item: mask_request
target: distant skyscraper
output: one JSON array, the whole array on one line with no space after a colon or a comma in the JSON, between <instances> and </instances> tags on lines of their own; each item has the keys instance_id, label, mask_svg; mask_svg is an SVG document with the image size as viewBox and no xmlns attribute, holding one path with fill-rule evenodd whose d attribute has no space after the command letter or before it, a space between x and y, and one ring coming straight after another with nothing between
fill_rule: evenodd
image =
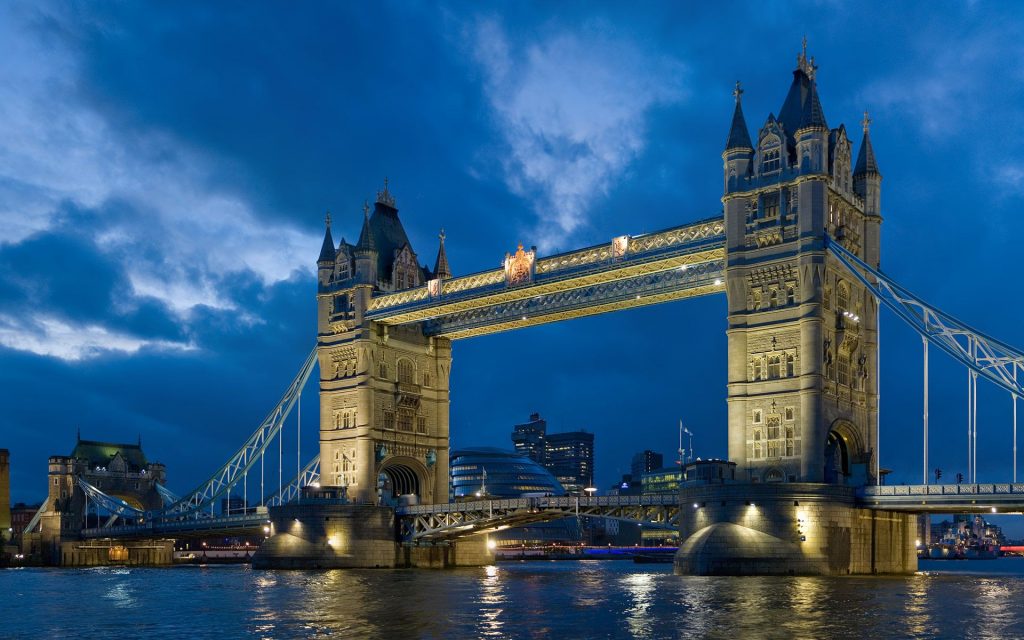
<instances>
[{"instance_id":1,"label":"distant skyscraper","mask_svg":"<svg viewBox=\"0 0 1024 640\"><path fill-rule=\"evenodd\" d=\"M583 431L548 434L546 438L545 455L545 465L568 491L579 491L591 485L594 479L593 451L594 447L594 434Z\"/></svg>"},{"instance_id":2,"label":"distant skyscraper","mask_svg":"<svg viewBox=\"0 0 1024 640\"><path fill-rule=\"evenodd\" d=\"M546 421L540 417L540 413L533 413L528 422L515 425L511 438L516 452L542 464L546 462L545 448L546 436Z\"/></svg>"},{"instance_id":3,"label":"distant skyscraper","mask_svg":"<svg viewBox=\"0 0 1024 640\"><path fill-rule=\"evenodd\" d=\"M663 464L663 455L659 453L649 450L645 450L634 454L631 464L631 472L632 478L639 482L643 475L652 471L662 468Z\"/></svg>"}]
</instances>

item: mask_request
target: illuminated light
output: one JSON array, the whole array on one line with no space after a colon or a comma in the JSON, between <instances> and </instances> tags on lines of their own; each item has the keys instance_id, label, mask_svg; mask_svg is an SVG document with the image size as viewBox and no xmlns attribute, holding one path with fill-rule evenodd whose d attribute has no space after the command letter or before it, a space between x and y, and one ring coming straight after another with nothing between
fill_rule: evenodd
<instances>
[{"instance_id":1,"label":"illuminated light","mask_svg":"<svg viewBox=\"0 0 1024 640\"><path fill-rule=\"evenodd\" d=\"M693 506L694 509L698 509L699 507L700 506L696 503L694 503Z\"/></svg>"},{"instance_id":2,"label":"illuminated light","mask_svg":"<svg viewBox=\"0 0 1024 640\"><path fill-rule=\"evenodd\" d=\"M263 530L265 534L269 534L270 532L270 528L269 526L265 526L264 525Z\"/></svg>"},{"instance_id":3,"label":"illuminated light","mask_svg":"<svg viewBox=\"0 0 1024 640\"><path fill-rule=\"evenodd\" d=\"M921 545L921 541L922 540L919 539L915 540L915 545L916 547L920 547Z\"/></svg>"},{"instance_id":4,"label":"illuminated light","mask_svg":"<svg viewBox=\"0 0 1024 640\"><path fill-rule=\"evenodd\" d=\"M714 281L714 285L716 286L720 286L722 283L721 279L715 279Z\"/></svg>"},{"instance_id":5,"label":"illuminated light","mask_svg":"<svg viewBox=\"0 0 1024 640\"><path fill-rule=\"evenodd\" d=\"M527 320L527 316L522 316L522 321L526 321Z\"/></svg>"},{"instance_id":6,"label":"illuminated light","mask_svg":"<svg viewBox=\"0 0 1024 640\"><path fill-rule=\"evenodd\" d=\"M996 507L992 507L991 510L992 513L996 513L997 512L997 508Z\"/></svg>"},{"instance_id":7,"label":"illuminated light","mask_svg":"<svg viewBox=\"0 0 1024 640\"><path fill-rule=\"evenodd\" d=\"M638 300L642 297L639 295L640 294L636 295L636 299Z\"/></svg>"},{"instance_id":8,"label":"illuminated light","mask_svg":"<svg viewBox=\"0 0 1024 640\"><path fill-rule=\"evenodd\" d=\"M685 264L679 267L680 272L681 271L686 271L688 267L688 265L685 265Z\"/></svg>"},{"instance_id":9,"label":"illuminated light","mask_svg":"<svg viewBox=\"0 0 1024 640\"><path fill-rule=\"evenodd\" d=\"M494 550L497 546L496 540L488 539L486 545L488 550Z\"/></svg>"}]
</instances>

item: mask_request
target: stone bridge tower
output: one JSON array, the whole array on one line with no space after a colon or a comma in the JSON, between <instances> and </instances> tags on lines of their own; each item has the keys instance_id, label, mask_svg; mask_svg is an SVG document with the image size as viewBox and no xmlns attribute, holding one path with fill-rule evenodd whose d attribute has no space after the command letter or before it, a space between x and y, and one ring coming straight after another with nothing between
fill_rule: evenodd
<instances>
[{"instance_id":1,"label":"stone bridge tower","mask_svg":"<svg viewBox=\"0 0 1024 640\"><path fill-rule=\"evenodd\" d=\"M814 59L808 59L805 47L779 115L769 114L755 141L750 138L741 107L741 90L737 82L732 126L724 153L724 207L727 237L728 355L728 457L738 464L737 476L755 482L823 482L839 484L872 484L878 414L877 359L877 308L874 298L826 252L826 234L877 268L880 257L880 176L870 142L866 113L856 166L851 163L851 145L844 125L829 129L818 95Z\"/></svg>"},{"instance_id":2,"label":"stone bridge tower","mask_svg":"<svg viewBox=\"0 0 1024 640\"><path fill-rule=\"evenodd\" d=\"M420 265L398 217L398 209L385 181L372 210L364 204L362 229L356 244L332 241L330 214L318 264L318 350L320 374L320 419L321 485L346 487L350 498L362 503L377 502L379 482L386 497L415 493L424 502L448 502L448 488L450 340L425 336L419 325L388 327L365 317L375 295L423 286L430 280L450 277L443 232L434 270Z\"/></svg>"}]
</instances>

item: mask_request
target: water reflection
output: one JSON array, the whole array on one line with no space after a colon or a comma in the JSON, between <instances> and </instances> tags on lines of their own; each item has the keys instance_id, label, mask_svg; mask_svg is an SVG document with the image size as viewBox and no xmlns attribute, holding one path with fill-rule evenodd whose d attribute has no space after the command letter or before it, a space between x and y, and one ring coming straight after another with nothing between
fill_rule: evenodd
<instances>
[{"instance_id":1,"label":"water reflection","mask_svg":"<svg viewBox=\"0 0 1024 640\"><path fill-rule=\"evenodd\" d=\"M499 568L494 565L485 567L480 582L480 594L478 600L480 607L480 616L477 626L477 632L479 636L490 637L501 637L503 624L501 617L504 610L505 595Z\"/></svg>"},{"instance_id":2,"label":"water reflection","mask_svg":"<svg viewBox=\"0 0 1024 640\"><path fill-rule=\"evenodd\" d=\"M33 569L0 572L0 592L15 596L0 599L0 637L102 637L132 630L148 637L185 637L201 639L322 637L341 638L639 638L714 637L732 639L768 637L797 638L954 637L1005 638L1024 636L1024 559L1015 564L963 563L957 570L1008 567L1004 575L923 574L894 578L686 577L672 575L671 568L611 561L501 563L497 566L457 570L418 570L254 571L240 567L65 571Z\"/></svg>"},{"instance_id":3,"label":"water reflection","mask_svg":"<svg viewBox=\"0 0 1024 640\"><path fill-rule=\"evenodd\" d=\"M904 606L904 621L906 625L906 632L913 637L922 637L933 635L936 631L932 626L931 614L929 608L930 599L929 587L937 584L929 575L918 574L907 579L908 588Z\"/></svg>"},{"instance_id":4,"label":"water reflection","mask_svg":"<svg viewBox=\"0 0 1024 640\"><path fill-rule=\"evenodd\" d=\"M653 621L648 614L648 610L653 602L656 586L653 573L641 573L625 576L621 581L622 589L632 598L632 604L626 609L627 625L634 638L649 638L654 630Z\"/></svg>"}]
</instances>

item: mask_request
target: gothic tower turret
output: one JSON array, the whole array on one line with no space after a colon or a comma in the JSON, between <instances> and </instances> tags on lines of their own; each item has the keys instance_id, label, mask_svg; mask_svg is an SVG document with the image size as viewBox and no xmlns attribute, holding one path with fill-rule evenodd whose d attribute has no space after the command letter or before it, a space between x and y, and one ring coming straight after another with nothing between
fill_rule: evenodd
<instances>
[{"instance_id":1,"label":"gothic tower turret","mask_svg":"<svg viewBox=\"0 0 1024 640\"><path fill-rule=\"evenodd\" d=\"M871 121L866 110L862 121L863 137L853 175L853 190L862 199L866 218L865 238L869 241L865 244L869 249L865 259L869 264L877 268L880 264L880 255L876 252L871 250L880 246L879 236L881 219L880 200L880 190L882 178L878 168L869 133Z\"/></svg>"},{"instance_id":2,"label":"gothic tower turret","mask_svg":"<svg viewBox=\"0 0 1024 640\"><path fill-rule=\"evenodd\" d=\"M878 233L871 231L872 216L850 188L849 146L844 127L829 130L818 94L814 59L807 56L806 40L779 116L769 115L759 133L747 175L741 173L742 143L725 153L726 186L723 199L727 242L729 456L752 482L792 481L861 484L871 482L869 462L874 454L877 417L876 363L877 359L877 311L873 298L826 253L827 235L862 257L877 255ZM739 110L738 97L732 125L735 131Z\"/></svg>"},{"instance_id":3,"label":"gothic tower turret","mask_svg":"<svg viewBox=\"0 0 1024 640\"><path fill-rule=\"evenodd\" d=\"M737 80L733 93L735 100L735 107L727 143L722 155L724 163L725 191L727 193L737 188L738 181L747 177L750 173L753 154L753 150L748 130L741 107L741 96L743 92Z\"/></svg>"},{"instance_id":4,"label":"gothic tower turret","mask_svg":"<svg viewBox=\"0 0 1024 640\"><path fill-rule=\"evenodd\" d=\"M441 279L447 279L452 277L452 273L450 269L445 249L445 241L446 235L442 228L439 234L439 247L434 269L433 274L434 278Z\"/></svg>"},{"instance_id":5,"label":"gothic tower turret","mask_svg":"<svg viewBox=\"0 0 1024 640\"><path fill-rule=\"evenodd\" d=\"M364 219L362 229L356 246L354 250L356 277L357 281L363 284L376 285L378 276L377 272L378 254L373 234L370 226L369 205L364 202Z\"/></svg>"}]
</instances>

